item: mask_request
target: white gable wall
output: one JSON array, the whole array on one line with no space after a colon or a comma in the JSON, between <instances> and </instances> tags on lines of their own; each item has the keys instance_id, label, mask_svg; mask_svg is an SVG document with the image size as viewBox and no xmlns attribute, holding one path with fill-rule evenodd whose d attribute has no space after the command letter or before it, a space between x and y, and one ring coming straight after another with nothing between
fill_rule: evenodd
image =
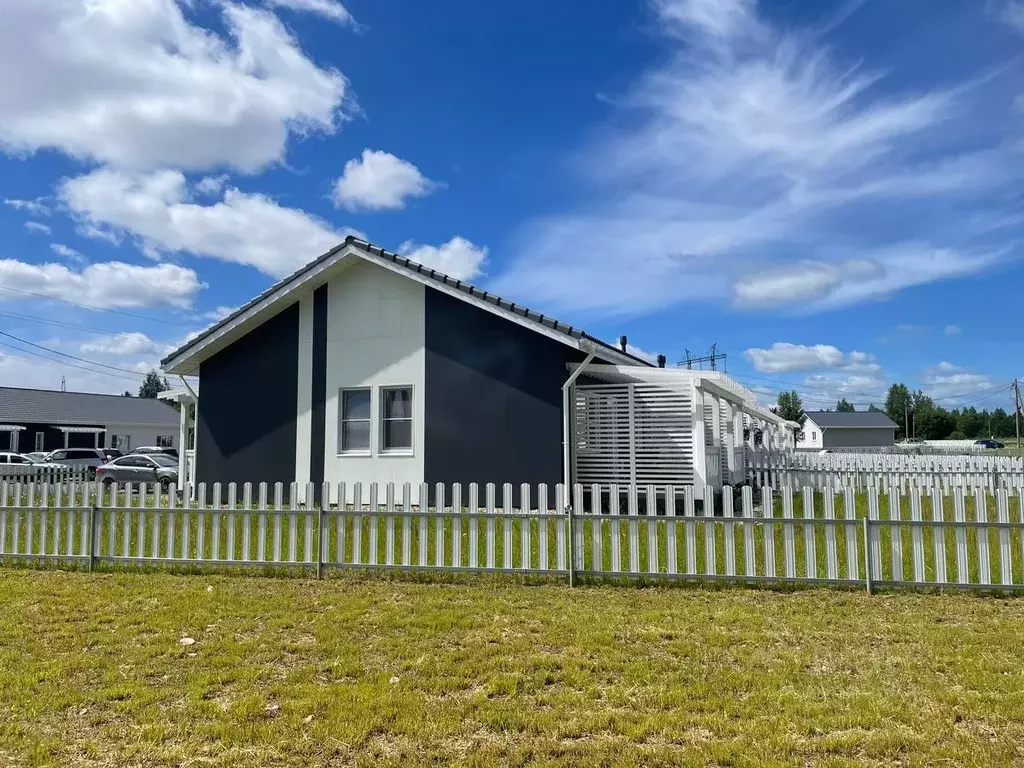
<instances>
[{"instance_id":1,"label":"white gable wall","mask_svg":"<svg viewBox=\"0 0 1024 768\"><path fill-rule=\"evenodd\" d=\"M822 449L824 445L823 433L820 427L813 422L810 417L806 418L802 428L802 433L798 431L796 446L797 450L803 450Z\"/></svg>"},{"instance_id":2,"label":"white gable wall","mask_svg":"<svg viewBox=\"0 0 1024 768\"><path fill-rule=\"evenodd\" d=\"M133 449L143 446L157 446L157 437L161 435L170 437L174 448L181 448L178 444L179 430L178 425L165 426L161 427L110 423L105 425L106 433L104 437L105 445L102 447L115 447L113 441L115 435L127 435L130 441L129 448Z\"/></svg>"}]
</instances>

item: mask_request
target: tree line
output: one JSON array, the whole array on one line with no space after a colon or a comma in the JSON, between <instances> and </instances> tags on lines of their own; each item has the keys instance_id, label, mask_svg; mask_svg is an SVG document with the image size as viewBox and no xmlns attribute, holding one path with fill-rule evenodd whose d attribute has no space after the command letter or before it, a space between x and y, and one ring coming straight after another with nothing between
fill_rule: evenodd
<instances>
[{"instance_id":1,"label":"tree line","mask_svg":"<svg viewBox=\"0 0 1024 768\"><path fill-rule=\"evenodd\" d=\"M897 424L896 439L901 440L910 437L934 440L949 439L974 439L994 437L1010 437L1016 434L1015 414L1001 407L979 410L975 406L946 409L920 390L912 391L901 382L891 386L887 392L883 408L870 403L868 411L883 411ZM802 400L796 391L779 392L773 411L784 418L802 423L805 418ZM855 406L844 398L839 400L833 410L840 412L855 412Z\"/></svg>"}]
</instances>

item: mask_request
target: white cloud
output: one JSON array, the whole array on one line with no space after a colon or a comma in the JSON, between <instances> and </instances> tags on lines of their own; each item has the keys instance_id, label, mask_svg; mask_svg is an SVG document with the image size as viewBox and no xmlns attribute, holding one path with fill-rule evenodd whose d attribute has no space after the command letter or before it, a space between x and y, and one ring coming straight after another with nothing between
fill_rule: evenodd
<instances>
[{"instance_id":1,"label":"white cloud","mask_svg":"<svg viewBox=\"0 0 1024 768\"><path fill-rule=\"evenodd\" d=\"M1003 240L979 241L962 224L955 212L958 201L973 214L978 192L1018 188L1024 166L1009 159L996 123L980 122L970 103L979 87L926 85L917 90L882 86L886 73L834 55L817 32L777 28L751 0L656 0L657 22L674 48L667 62L650 70L616 102L621 112L578 153L577 166L586 203L576 210L535 220L522 230L517 256L492 287L503 295L522 295L539 305L600 315L647 313L682 302L731 300L756 309L796 301L811 311L878 298L912 286L986 269L1006 254ZM981 208L989 219L996 213L987 199ZM880 223L865 229L865 219Z\"/></svg>"},{"instance_id":2,"label":"white cloud","mask_svg":"<svg viewBox=\"0 0 1024 768\"><path fill-rule=\"evenodd\" d=\"M626 352L632 355L640 358L652 364L657 362L657 353L651 353L631 343L627 343L626 348Z\"/></svg>"},{"instance_id":3,"label":"white cloud","mask_svg":"<svg viewBox=\"0 0 1024 768\"><path fill-rule=\"evenodd\" d=\"M253 172L284 157L288 135L335 131L348 84L339 72L314 65L273 13L229 2L210 5L221 12L220 31L198 26L182 12L192 4L169 0L9 0L4 3L4 22L0 27L0 70L19 73L0 82L0 147L14 154L52 148L71 156L139 169L171 166L196 169L226 165Z\"/></svg>"},{"instance_id":4,"label":"white cloud","mask_svg":"<svg viewBox=\"0 0 1024 768\"><path fill-rule=\"evenodd\" d=\"M202 314L202 318L215 322L219 322L231 314L236 311L237 307L218 306L213 309Z\"/></svg>"},{"instance_id":5,"label":"white cloud","mask_svg":"<svg viewBox=\"0 0 1024 768\"><path fill-rule=\"evenodd\" d=\"M79 251L64 244L58 243L51 243L50 248L61 257L77 262L84 262L84 257Z\"/></svg>"},{"instance_id":6,"label":"white cloud","mask_svg":"<svg viewBox=\"0 0 1024 768\"><path fill-rule=\"evenodd\" d=\"M1009 0L1002 8L999 17L1003 22L1015 28L1024 33L1024 3L1020 0Z\"/></svg>"},{"instance_id":7,"label":"white cloud","mask_svg":"<svg viewBox=\"0 0 1024 768\"><path fill-rule=\"evenodd\" d=\"M59 189L60 197L74 214L90 225L134 237L145 250L152 254L184 252L252 266L274 277L285 276L341 242L351 230L335 230L327 223L301 210L282 207L265 195L244 193L233 187L226 188L222 198L208 205L193 202L183 173L167 170L146 174L130 174L105 168L83 176L64 180Z\"/></svg>"},{"instance_id":8,"label":"white cloud","mask_svg":"<svg viewBox=\"0 0 1024 768\"><path fill-rule=\"evenodd\" d=\"M68 390L112 394L121 394L126 390L136 394L143 377L111 371L95 371L83 370L75 363L52 360L0 350L0 386L11 386L59 390L64 378ZM139 365L118 364L131 369L137 369Z\"/></svg>"},{"instance_id":9,"label":"white cloud","mask_svg":"<svg viewBox=\"0 0 1024 768\"><path fill-rule=\"evenodd\" d=\"M437 186L428 179L412 164L389 153L376 150L364 149L361 158L347 161L342 174L335 182L333 196L336 205L351 210L394 210L403 208L407 198L422 197L431 193Z\"/></svg>"},{"instance_id":10,"label":"white cloud","mask_svg":"<svg viewBox=\"0 0 1024 768\"><path fill-rule=\"evenodd\" d=\"M958 335L962 333L962 328L959 326L954 324L950 324L945 326L944 331L945 336L954 336Z\"/></svg>"},{"instance_id":11,"label":"white cloud","mask_svg":"<svg viewBox=\"0 0 1024 768\"><path fill-rule=\"evenodd\" d=\"M25 228L31 231L37 232L49 235L53 232L48 225L34 221L28 221L24 223Z\"/></svg>"},{"instance_id":12,"label":"white cloud","mask_svg":"<svg viewBox=\"0 0 1024 768\"><path fill-rule=\"evenodd\" d=\"M750 348L744 351L743 355L758 372L777 373L800 371L816 371L824 369L832 369L861 374L878 374L882 368L871 354L855 351L846 354L833 345L807 345L782 342L775 342L771 348Z\"/></svg>"},{"instance_id":13,"label":"white cloud","mask_svg":"<svg viewBox=\"0 0 1024 768\"><path fill-rule=\"evenodd\" d=\"M14 293L0 291L0 300L12 300L21 292L28 292L50 298L60 299L102 307L166 307L189 308L198 290L204 287L194 271L176 265L166 264L144 267L117 262L93 263L80 270L73 270L62 264L32 264L10 259L0 260L0 285L13 289Z\"/></svg>"},{"instance_id":14,"label":"white cloud","mask_svg":"<svg viewBox=\"0 0 1024 768\"><path fill-rule=\"evenodd\" d=\"M337 0L264 0L268 6L285 8L302 12L307 12L315 14L343 25L350 25L355 26L355 22L350 12Z\"/></svg>"},{"instance_id":15,"label":"white cloud","mask_svg":"<svg viewBox=\"0 0 1024 768\"><path fill-rule=\"evenodd\" d=\"M211 177L204 177L194 186L197 193L210 196L216 196L220 194L229 177L225 174Z\"/></svg>"},{"instance_id":16,"label":"white cloud","mask_svg":"<svg viewBox=\"0 0 1024 768\"><path fill-rule=\"evenodd\" d=\"M921 378L922 389L933 398L948 400L954 400L988 390L992 390L998 385L989 376L976 373L947 361L943 361L923 372ZM955 402L944 402L944 406L951 407Z\"/></svg>"},{"instance_id":17,"label":"white cloud","mask_svg":"<svg viewBox=\"0 0 1024 768\"><path fill-rule=\"evenodd\" d=\"M158 344L141 332L129 332L110 336L98 337L80 344L79 351L84 355L101 355L115 357L137 356L144 355L160 355L167 349L166 345Z\"/></svg>"},{"instance_id":18,"label":"white cloud","mask_svg":"<svg viewBox=\"0 0 1024 768\"><path fill-rule=\"evenodd\" d=\"M4 201L5 205L12 207L17 210L26 212L31 215L40 216L49 216L52 212L50 207L44 203L39 199L31 200L6 198Z\"/></svg>"},{"instance_id":19,"label":"white cloud","mask_svg":"<svg viewBox=\"0 0 1024 768\"><path fill-rule=\"evenodd\" d=\"M481 246L477 246L460 236L456 236L441 246L417 245L411 241L402 242L398 252L411 260L460 280L470 280L481 274L482 267L487 258L488 248Z\"/></svg>"}]
</instances>

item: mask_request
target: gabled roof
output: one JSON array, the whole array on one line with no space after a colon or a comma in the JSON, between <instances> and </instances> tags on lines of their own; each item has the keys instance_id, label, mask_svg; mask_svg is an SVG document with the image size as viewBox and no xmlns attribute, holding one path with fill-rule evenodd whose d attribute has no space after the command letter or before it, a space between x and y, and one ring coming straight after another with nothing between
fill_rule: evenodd
<instances>
[{"instance_id":1,"label":"gabled roof","mask_svg":"<svg viewBox=\"0 0 1024 768\"><path fill-rule=\"evenodd\" d=\"M829 428L870 428L895 429L898 425L889 418L884 412L878 411L848 412L820 411L806 411L804 415L822 429Z\"/></svg>"},{"instance_id":2,"label":"gabled roof","mask_svg":"<svg viewBox=\"0 0 1024 768\"><path fill-rule=\"evenodd\" d=\"M650 366L649 362L598 339L577 328L509 301L350 235L340 244L279 282L163 359L162 366L169 373L189 374L198 371L198 363L218 350L209 347L235 330L241 335L294 302L289 296L298 288L326 281L325 271L343 259L355 257L364 259L428 286L434 288L576 348L588 351L595 348L601 357L615 363Z\"/></svg>"},{"instance_id":3,"label":"gabled roof","mask_svg":"<svg viewBox=\"0 0 1024 768\"><path fill-rule=\"evenodd\" d=\"M155 399L63 391L0 387L0 422L33 423L52 425L98 425L115 424L178 427L179 414L165 402Z\"/></svg>"}]
</instances>

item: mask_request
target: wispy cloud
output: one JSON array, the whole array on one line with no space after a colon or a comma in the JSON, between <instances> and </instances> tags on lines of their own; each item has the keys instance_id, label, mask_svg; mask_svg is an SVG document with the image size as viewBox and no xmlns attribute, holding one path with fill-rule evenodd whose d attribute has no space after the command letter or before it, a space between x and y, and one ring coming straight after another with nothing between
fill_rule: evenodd
<instances>
[{"instance_id":1,"label":"wispy cloud","mask_svg":"<svg viewBox=\"0 0 1024 768\"><path fill-rule=\"evenodd\" d=\"M886 69L836 56L816 31L782 31L760 14L754 0L658 0L652 5L674 51L668 62L645 75L621 98L622 115L581 152L580 170L589 203L577 210L535 221L525 228L517 258L494 287L501 293L530 296L535 303L597 313L644 313L682 301L715 300L747 308L780 308L810 311L875 299L923 283L978 272L1006 258L1014 225L992 228L993 216L1006 220L995 191L1013 187L1022 174L1020 162L1011 162L995 126L979 125L971 107L984 85L936 82L911 90L889 84ZM962 140L967 125L973 143ZM904 216L890 215L897 204ZM953 207L966 215L950 216Z\"/></svg>"}]
</instances>

